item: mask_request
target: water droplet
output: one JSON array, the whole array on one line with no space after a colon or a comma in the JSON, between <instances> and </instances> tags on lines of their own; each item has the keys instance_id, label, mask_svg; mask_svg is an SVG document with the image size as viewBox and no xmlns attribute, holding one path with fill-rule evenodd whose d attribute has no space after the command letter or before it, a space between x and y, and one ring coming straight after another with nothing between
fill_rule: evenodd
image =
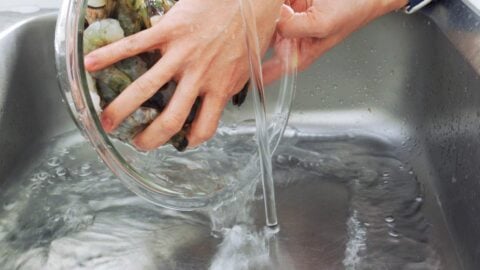
<instances>
[{"instance_id":1,"label":"water droplet","mask_svg":"<svg viewBox=\"0 0 480 270\"><path fill-rule=\"evenodd\" d=\"M66 155L70 153L69 149L65 148L64 147L61 151L60 149L60 155L62 156Z\"/></svg>"},{"instance_id":2,"label":"water droplet","mask_svg":"<svg viewBox=\"0 0 480 270\"><path fill-rule=\"evenodd\" d=\"M288 159L285 155L281 155L281 154L277 156L276 162L280 164L285 164L288 160Z\"/></svg>"},{"instance_id":3,"label":"water droplet","mask_svg":"<svg viewBox=\"0 0 480 270\"><path fill-rule=\"evenodd\" d=\"M388 216L386 217L385 218L385 222L389 223L393 223L395 220L392 216Z\"/></svg>"},{"instance_id":4,"label":"water droplet","mask_svg":"<svg viewBox=\"0 0 480 270\"><path fill-rule=\"evenodd\" d=\"M90 175L92 173L91 169L91 165L88 163L84 163L86 164L83 164L80 168L79 176L83 176L82 177Z\"/></svg>"},{"instance_id":5,"label":"water droplet","mask_svg":"<svg viewBox=\"0 0 480 270\"><path fill-rule=\"evenodd\" d=\"M14 203L4 203L3 208L5 211L9 211L13 209L15 207L16 203L17 202L12 202Z\"/></svg>"},{"instance_id":6,"label":"water droplet","mask_svg":"<svg viewBox=\"0 0 480 270\"><path fill-rule=\"evenodd\" d=\"M398 238L399 236L399 234L397 232L393 231L389 231L388 233L391 237Z\"/></svg>"},{"instance_id":7,"label":"water droplet","mask_svg":"<svg viewBox=\"0 0 480 270\"><path fill-rule=\"evenodd\" d=\"M90 170L91 166L89 163L86 163L82 165L80 169L83 171L84 170Z\"/></svg>"},{"instance_id":8,"label":"water droplet","mask_svg":"<svg viewBox=\"0 0 480 270\"><path fill-rule=\"evenodd\" d=\"M55 167L59 165L60 163L60 162L59 158L55 157L51 157L53 158L48 159L47 164L50 166Z\"/></svg>"},{"instance_id":9,"label":"water droplet","mask_svg":"<svg viewBox=\"0 0 480 270\"><path fill-rule=\"evenodd\" d=\"M57 167L55 171L56 175L59 176L65 176L66 174L66 169L62 167Z\"/></svg>"},{"instance_id":10,"label":"water droplet","mask_svg":"<svg viewBox=\"0 0 480 270\"><path fill-rule=\"evenodd\" d=\"M37 179L42 181L48 178L49 176L49 174L47 172L43 171L42 171L38 173L37 172L36 177Z\"/></svg>"}]
</instances>

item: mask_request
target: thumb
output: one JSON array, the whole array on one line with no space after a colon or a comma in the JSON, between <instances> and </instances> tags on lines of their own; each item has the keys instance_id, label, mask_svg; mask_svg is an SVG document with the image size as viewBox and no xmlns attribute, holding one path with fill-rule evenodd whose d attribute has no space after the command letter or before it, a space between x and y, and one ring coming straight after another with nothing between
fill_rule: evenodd
<instances>
[{"instance_id":1,"label":"thumb","mask_svg":"<svg viewBox=\"0 0 480 270\"><path fill-rule=\"evenodd\" d=\"M327 32L325 28L322 29L322 24L319 16L314 7L309 7L306 11L302 12L294 12L292 8L286 5L283 5L281 11L279 20L277 25L278 31L283 37L288 38L298 38L313 37L322 38L326 36Z\"/></svg>"}]
</instances>

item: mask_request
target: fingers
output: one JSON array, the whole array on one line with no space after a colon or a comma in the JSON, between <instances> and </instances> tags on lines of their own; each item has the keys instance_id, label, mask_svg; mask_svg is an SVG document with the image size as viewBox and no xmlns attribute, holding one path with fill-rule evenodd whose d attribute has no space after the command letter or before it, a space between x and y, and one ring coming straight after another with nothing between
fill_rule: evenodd
<instances>
[{"instance_id":1,"label":"fingers","mask_svg":"<svg viewBox=\"0 0 480 270\"><path fill-rule=\"evenodd\" d=\"M189 145L190 147L194 147L206 141L215 135L222 113L227 101L224 97L211 95L206 95L203 99L200 109L197 113L197 117L192 124L188 135Z\"/></svg>"},{"instance_id":2,"label":"fingers","mask_svg":"<svg viewBox=\"0 0 480 270\"><path fill-rule=\"evenodd\" d=\"M289 6L283 5L281 10L280 19L278 23L278 30L280 34L284 37L289 38L296 38L311 37L322 38L330 33L331 27L327 22L327 21L318 10L313 7L308 8L305 12L299 12L295 13Z\"/></svg>"},{"instance_id":3,"label":"fingers","mask_svg":"<svg viewBox=\"0 0 480 270\"><path fill-rule=\"evenodd\" d=\"M169 141L171 137L172 137L181 130L198 95L198 91L195 86L199 80L194 77L184 77L179 83L172 98L169 102L167 106L159 116L142 132L134 138L134 143L136 147L142 150L152 150L164 144Z\"/></svg>"},{"instance_id":4,"label":"fingers","mask_svg":"<svg viewBox=\"0 0 480 270\"><path fill-rule=\"evenodd\" d=\"M101 120L103 127L106 132L111 132L116 129L121 122L131 114L147 100L151 97L164 85L171 79L179 67L182 57L175 53L168 53L147 72L131 84L115 99L106 107L101 116Z\"/></svg>"},{"instance_id":5,"label":"fingers","mask_svg":"<svg viewBox=\"0 0 480 270\"><path fill-rule=\"evenodd\" d=\"M163 42L166 35L162 38L155 34L160 31L152 31L151 29L147 29L136 34L129 36L118 41L98 49L88 54L84 59L84 64L87 71L92 72L100 70L117 62L126 58L137 55L141 53L149 50Z\"/></svg>"}]
</instances>

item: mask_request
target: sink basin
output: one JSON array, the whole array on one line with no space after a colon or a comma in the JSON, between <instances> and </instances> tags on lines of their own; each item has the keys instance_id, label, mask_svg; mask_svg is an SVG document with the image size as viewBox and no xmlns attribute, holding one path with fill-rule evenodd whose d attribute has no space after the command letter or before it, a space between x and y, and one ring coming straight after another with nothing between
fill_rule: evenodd
<instances>
[{"instance_id":1,"label":"sink basin","mask_svg":"<svg viewBox=\"0 0 480 270\"><path fill-rule=\"evenodd\" d=\"M273 158L280 226L278 234L263 228L263 202L259 192L252 191L254 199L246 205L241 203L244 193L238 194L237 201L211 211L181 212L160 208L142 200L124 187L101 162L77 129L62 102L56 79L53 42L56 12L42 11L16 18L10 13L0 13L0 26L4 17L8 24L0 28L0 150L0 263L3 269L444 269L480 269L480 233L480 95L477 90L480 85L477 48L478 27L468 27L480 19L475 10L461 1L440 1L423 13L412 16L392 14L370 24L316 62L313 67L300 75L291 118L283 140ZM244 114L250 109L247 101Z\"/></svg>"}]
</instances>

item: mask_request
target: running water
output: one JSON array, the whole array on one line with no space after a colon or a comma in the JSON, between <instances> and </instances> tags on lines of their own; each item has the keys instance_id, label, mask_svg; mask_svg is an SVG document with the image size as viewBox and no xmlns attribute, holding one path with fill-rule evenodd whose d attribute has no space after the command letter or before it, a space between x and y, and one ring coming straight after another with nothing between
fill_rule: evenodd
<instances>
[{"instance_id":1,"label":"running water","mask_svg":"<svg viewBox=\"0 0 480 270\"><path fill-rule=\"evenodd\" d=\"M274 227L278 225L278 221L276 209L275 194L272 172L272 165L271 160L272 156L269 141L269 136L267 132L266 104L261 65L261 57L256 28L256 24L252 10L250 0L239 0L244 20L244 24L246 32L246 42L249 53L250 67L251 78L254 98L255 115L257 131L257 140L260 158L261 175L265 206L266 225L270 227Z\"/></svg>"},{"instance_id":2,"label":"running water","mask_svg":"<svg viewBox=\"0 0 480 270\"><path fill-rule=\"evenodd\" d=\"M396 157L392 146L376 138L337 135L331 136L313 135L289 131L273 159L275 181L277 190L279 215L282 219L282 231L277 234L263 228L263 197L252 188L240 192L229 208L218 208L215 222L222 230L215 236L211 236L210 216L197 212L178 212L155 206L133 194L101 163L96 154L78 132L60 137L41 148L45 152L38 152L31 167L18 168L21 173L6 179L0 195L0 264L2 269L34 270L91 269L230 269L234 270L259 269L358 269L461 269L455 262L453 244L449 241L442 219L431 219L432 208L439 212L437 205L429 205L413 171ZM225 146L219 142L231 141L240 146L247 137L226 136L214 138L212 147L217 144L220 150ZM192 156L189 165L198 167L209 166L208 160L213 156ZM195 177L195 173L184 170L184 177ZM233 223L227 224L231 216L237 217Z\"/></svg>"},{"instance_id":3,"label":"running water","mask_svg":"<svg viewBox=\"0 0 480 270\"><path fill-rule=\"evenodd\" d=\"M256 126L256 135L260 160L261 176L265 208L266 225L270 227L276 227L278 223L272 167L272 155L279 143L288 120L289 113L293 97L296 73L296 69L289 68L291 64L289 57L284 62L285 66L285 70L292 70L291 74L285 76L281 84L280 95L278 103L279 107L268 120L267 113L265 93L265 89L263 81L261 58L262 57L259 43L255 16L253 12L253 7L250 0L239 0L243 18L246 37L246 42L249 55L250 70L254 102ZM288 50L292 52L297 50Z\"/></svg>"}]
</instances>

